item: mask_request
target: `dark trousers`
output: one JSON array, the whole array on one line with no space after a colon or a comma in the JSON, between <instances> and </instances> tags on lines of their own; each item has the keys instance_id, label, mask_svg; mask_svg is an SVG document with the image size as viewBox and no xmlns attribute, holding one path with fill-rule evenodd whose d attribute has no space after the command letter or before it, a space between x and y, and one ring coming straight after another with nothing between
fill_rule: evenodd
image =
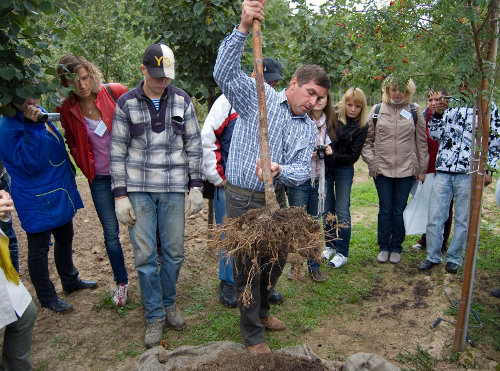
<instances>
[{"instance_id":1,"label":"dark trousers","mask_svg":"<svg viewBox=\"0 0 500 371\"><path fill-rule=\"evenodd\" d=\"M275 285L282 272L284 266L286 262L286 256L284 256L273 266L272 270L268 263L270 258L258 258L258 262L260 266L261 272L255 275L251 287L253 302L249 307L245 307L239 299L245 288L252 262L248 260L244 260L235 257L234 262L233 272L235 287L238 299L238 305L240 313L240 330L245 343L248 346L265 342L265 328L259 319L269 317L269 311L270 307L268 299L271 290ZM265 200L262 193L248 194L241 194L234 190L234 185L230 189L226 186L226 210L228 218L235 218L242 215L250 209L265 208ZM286 196L284 190L282 189L276 193L279 204L281 208L286 208Z\"/></svg>"},{"instance_id":2,"label":"dark trousers","mask_svg":"<svg viewBox=\"0 0 500 371\"><path fill-rule=\"evenodd\" d=\"M4 371L8 371L31 370L32 366L30 356L34 323L37 315L37 308L32 300L20 318L16 321L6 326L4 335L4 339L2 353L2 357L0 363L0 369Z\"/></svg>"},{"instance_id":3,"label":"dark trousers","mask_svg":"<svg viewBox=\"0 0 500 371\"><path fill-rule=\"evenodd\" d=\"M73 264L72 253L73 225L71 221L62 226L51 230L37 233L27 233L28 245L28 266L30 277L36 292L38 299L42 306L58 298L55 288L49 276L48 261L49 241L51 233L54 237L55 242L54 247L54 261L64 289L70 289L74 284L78 278L78 271Z\"/></svg>"},{"instance_id":4,"label":"dark trousers","mask_svg":"<svg viewBox=\"0 0 500 371\"><path fill-rule=\"evenodd\" d=\"M405 238L405 230L404 226L403 213L406 206L410 191L415 180L414 176L401 178L389 178L379 174L374 180L379 199L379 207L377 233L378 243L380 251L385 251L397 253L402 253L402 244Z\"/></svg>"}]
</instances>

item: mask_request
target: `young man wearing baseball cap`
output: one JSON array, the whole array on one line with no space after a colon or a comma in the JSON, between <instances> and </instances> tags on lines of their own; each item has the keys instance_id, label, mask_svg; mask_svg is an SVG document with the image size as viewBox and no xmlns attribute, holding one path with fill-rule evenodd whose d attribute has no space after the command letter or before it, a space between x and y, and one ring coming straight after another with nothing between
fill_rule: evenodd
<instances>
[{"instance_id":1,"label":"young man wearing baseball cap","mask_svg":"<svg viewBox=\"0 0 500 371\"><path fill-rule=\"evenodd\" d=\"M122 95L118 100L115 112L111 142L111 163L112 187L116 202L115 207L118 220L129 227L130 238L134 249L134 255L145 313L146 322L145 345L152 348L161 341L164 324L179 331L185 327L185 321L175 307L176 284L181 264L184 258L185 192L189 192L187 200L188 215L199 212L202 207L202 150L199 127L193 105L187 93L171 84L175 76L173 51L167 46L162 44L152 44L145 50L141 67L144 78L137 87ZM157 225L159 230L163 259L159 270L157 264L156 233Z\"/></svg>"}]
</instances>

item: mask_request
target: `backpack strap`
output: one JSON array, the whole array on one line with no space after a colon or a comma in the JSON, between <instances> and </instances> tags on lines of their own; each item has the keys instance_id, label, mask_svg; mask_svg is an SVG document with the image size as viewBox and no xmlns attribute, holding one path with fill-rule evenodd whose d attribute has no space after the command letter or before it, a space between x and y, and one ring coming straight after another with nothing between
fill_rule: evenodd
<instances>
[{"instance_id":1,"label":"backpack strap","mask_svg":"<svg viewBox=\"0 0 500 371\"><path fill-rule=\"evenodd\" d=\"M410 103L410 109L413 119L415 127L417 124L418 119L417 116L417 109L415 104L414 103Z\"/></svg>"},{"instance_id":2,"label":"backpack strap","mask_svg":"<svg viewBox=\"0 0 500 371\"><path fill-rule=\"evenodd\" d=\"M413 119L415 127L416 126L418 121L417 113L417 109L415 104L414 103L410 103L410 109ZM373 114L373 124L375 128L377 122L381 106L381 103L378 103L375 108L375 110Z\"/></svg>"},{"instance_id":3,"label":"backpack strap","mask_svg":"<svg viewBox=\"0 0 500 371\"><path fill-rule=\"evenodd\" d=\"M381 103L378 103L375 108L375 110L373 114L373 124L375 128L378 118L381 107Z\"/></svg>"},{"instance_id":4,"label":"backpack strap","mask_svg":"<svg viewBox=\"0 0 500 371\"><path fill-rule=\"evenodd\" d=\"M111 97L116 104L117 100L110 87L108 83L105 84L105 85Z\"/></svg>"}]
</instances>

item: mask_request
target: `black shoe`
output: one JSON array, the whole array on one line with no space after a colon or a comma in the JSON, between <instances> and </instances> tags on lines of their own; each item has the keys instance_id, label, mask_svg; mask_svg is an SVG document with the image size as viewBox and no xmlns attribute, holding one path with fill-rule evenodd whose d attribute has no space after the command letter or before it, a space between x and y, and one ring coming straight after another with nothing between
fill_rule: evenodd
<instances>
[{"instance_id":1,"label":"black shoe","mask_svg":"<svg viewBox=\"0 0 500 371\"><path fill-rule=\"evenodd\" d=\"M271 304L281 304L283 301L283 297L279 293L274 290L272 290L268 298L268 302Z\"/></svg>"},{"instance_id":2,"label":"black shoe","mask_svg":"<svg viewBox=\"0 0 500 371\"><path fill-rule=\"evenodd\" d=\"M221 280L220 282L219 289L220 300L222 304L230 308L235 308L237 305L236 298L236 294L234 286L225 281Z\"/></svg>"},{"instance_id":3,"label":"black shoe","mask_svg":"<svg viewBox=\"0 0 500 371\"><path fill-rule=\"evenodd\" d=\"M449 273L454 274L456 274L458 270L461 267L457 264L452 262L447 262L445 266L445 270Z\"/></svg>"},{"instance_id":4,"label":"black shoe","mask_svg":"<svg viewBox=\"0 0 500 371\"><path fill-rule=\"evenodd\" d=\"M57 313L63 314L67 313L72 312L73 309L71 305L58 298L48 303L42 303L42 307L48 308Z\"/></svg>"},{"instance_id":5,"label":"black shoe","mask_svg":"<svg viewBox=\"0 0 500 371\"><path fill-rule=\"evenodd\" d=\"M86 281L79 278L78 278L76 282L70 287L66 288L63 287L63 291L68 295L74 292L84 289L88 289L93 290L97 288L98 287L98 283L94 281Z\"/></svg>"},{"instance_id":6,"label":"black shoe","mask_svg":"<svg viewBox=\"0 0 500 371\"><path fill-rule=\"evenodd\" d=\"M435 263L429 260L426 260L417 268L422 271L428 270L434 266L435 265L439 264L440 263Z\"/></svg>"},{"instance_id":7,"label":"black shoe","mask_svg":"<svg viewBox=\"0 0 500 371\"><path fill-rule=\"evenodd\" d=\"M491 291L490 295L494 297L500 298L500 289L496 289L492 291Z\"/></svg>"}]
</instances>

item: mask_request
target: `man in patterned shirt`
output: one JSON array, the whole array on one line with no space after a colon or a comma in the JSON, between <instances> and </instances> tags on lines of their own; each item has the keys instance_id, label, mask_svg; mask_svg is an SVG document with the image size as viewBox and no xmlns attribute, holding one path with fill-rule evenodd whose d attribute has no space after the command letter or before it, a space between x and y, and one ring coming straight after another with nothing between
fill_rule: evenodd
<instances>
[{"instance_id":1,"label":"man in patterned shirt","mask_svg":"<svg viewBox=\"0 0 500 371\"><path fill-rule=\"evenodd\" d=\"M118 100L115 111L110 149L111 161L112 188L115 196L115 207L118 220L129 227L130 238L134 249L135 264L138 274L142 300L145 310L146 325L145 345L152 348L160 342L165 321L169 327L179 330L185 328L185 321L175 308L176 285L184 254L185 192L189 191L188 200L188 214L198 213L202 206L202 148L199 127L193 105L187 93L169 83L174 77L174 55L170 48L162 44L152 44L145 50L141 67L144 78L137 87L122 95ZM156 234L157 224L161 241L163 259L159 271L157 263Z\"/></svg>"},{"instance_id":2,"label":"man in patterned shirt","mask_svg":"<svg viewBox=\"0 0 500 371\"><path fill-rule=\"evenodd\" d=\"M472 148L473 121L478 122L475 105L470 105L461 101L450 103L450 108L446 109L445 102L442 102L443 109L439 108L433 115L429 125L429 134L431 138L440 141L435 165L436 173L430 198L426 233L427 247L427 258L419 267L420 270L427 270L443 261L442 248L444 223L448 217L448 207L453 197L455 201L454 214L454 231L452 240L446 254L446 261L445 270L449 273L456 274L462 263L467 233L470 189L470 160ZM489 146L487 157L487 161L490 171L498 168L498 162L500 155L500 121L499 110L495 103L491 102ZM485 174L485 185L489 185L492 181L491 174ZM469 89L465 84L459 88L459 93Z\"/></svg>"},{"instance_id":3,"label":"man in patterned shirt","mask_svg":"<svg viewBox=\"0 0 500 371\"><path fill-rule=\"evenodd\" d=\"M214 77L222 91L239 115L234 128L226 170L226 211L229 218L238 217L250 209L265 207L264 190L260 160L258 133L258 108L255 81L241 70L240 61L244 46L254 18L263 21L263 8L265 1L245 0L242 5L241 22L221 44L214 70ZM287 89L277 93L269 85L265 85L271 161L271 174L274 179L277 199L280 207L286 207L286 198L283 185L297 185L309 179L311 171L310 161L317 135L316 125L307 115L312 109L318 99L325 97L330 87L330 80L323 68L315 65L306 65L298 68L294 74ZM270 353L264 334L266 328L272 330L283 330L287 327L283 322L269 314L268 282L273 288L281 274L287 256L283 256L271 271L268 258L259 258L262 273L255 275L252 287L253 304L245 308L239 299L238 304L240 312L240 329L245 343L251 353ZM251 262L234 259L234 278L236 291L239 297L245 288Z\"/></svg>"}]
</instances>

